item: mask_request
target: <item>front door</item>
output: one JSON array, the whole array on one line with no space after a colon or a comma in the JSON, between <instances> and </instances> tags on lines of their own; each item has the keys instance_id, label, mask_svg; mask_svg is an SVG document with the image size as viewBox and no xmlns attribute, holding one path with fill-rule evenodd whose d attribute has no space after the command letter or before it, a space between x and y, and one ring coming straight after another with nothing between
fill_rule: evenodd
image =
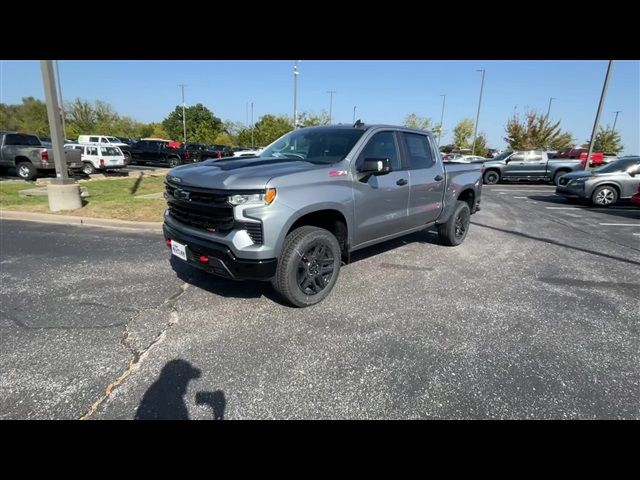
<instances>
[{"instance_id":1,"label":"front door","mask_svg":"<svg viewBox=\"0 0 640 480\"><path fill-rule=\"evenodd\" d=\"M370 138L357 159L354 185L355 231L353 239L354 247L384 237L409 229L407 222L407 213L410 187L408 170L403 167L395 133L391 131L383 131L375 134ZM366 159L381 159L389 158L392 170L387 174L366 176L358 171Z\"/></svg>"}]
</instances>

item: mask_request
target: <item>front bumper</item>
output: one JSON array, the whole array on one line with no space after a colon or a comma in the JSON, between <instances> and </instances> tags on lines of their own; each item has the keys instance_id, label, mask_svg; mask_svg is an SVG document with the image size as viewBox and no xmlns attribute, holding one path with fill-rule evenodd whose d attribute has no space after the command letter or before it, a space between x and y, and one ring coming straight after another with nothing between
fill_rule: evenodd
<instances>
[{"instance_id":1,"label":"front bumper","mask_svg":"<svg viewBox=\"0 0 640 480\"><path fill-rule=\"evenodd\" d=\"M556 194L562 195L568 197L585 198L585 186L583 182L579 184L574 184L560 185L556 187Z\"/></svg>"},{"instance_id":2,"label":"front bumper","mask_svg":"<svg viewBox=\"0 0 640 480\"><path fill-rule=\"evenodd\" d=\"M237 258L228 247L222 244L205 240L182 232L164 223L163 230L165 239L174 240L187 246L187 263L212 274L236 280L268 280L275 275L277 264L277 258L257 260ZM206 262L200 262L200 256L209 257Z\"/></svg>"}]
</instances>

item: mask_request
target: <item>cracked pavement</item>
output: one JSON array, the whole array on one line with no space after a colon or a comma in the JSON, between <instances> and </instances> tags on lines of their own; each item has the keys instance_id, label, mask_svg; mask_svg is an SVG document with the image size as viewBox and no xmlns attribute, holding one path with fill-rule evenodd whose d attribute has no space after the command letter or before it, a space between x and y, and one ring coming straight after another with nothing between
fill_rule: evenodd
<instances>
[{"instance_id":1,"label":"cracked pavement","mask_svg":"<svg viewBox=\"0 0 640 480\"><path fill-rule=\"evenodd\" d=\"M117 419L148 418L236 419L327 418L347 419L534 418L548 419L640 418L640 357L638 321L640 317L640 246L624 227L591 228L591 218L605 222L608 214L569 211L574 217L563 217L564 210L547 210L542 200L515 202L502 186L484 189L483 210L475 216L466 242L456 249L440 246L434 233L422 232L356 253L352 264L342 268L336 288L324 303L304 310L282 306L268 283L235 283L204 274L169 256L160 234L8 221L0 221L0 418ZM530 186L541 199L552 187ZM634 211L624 214L626 222L640 222Z\"/></svg>"}]
</instances>

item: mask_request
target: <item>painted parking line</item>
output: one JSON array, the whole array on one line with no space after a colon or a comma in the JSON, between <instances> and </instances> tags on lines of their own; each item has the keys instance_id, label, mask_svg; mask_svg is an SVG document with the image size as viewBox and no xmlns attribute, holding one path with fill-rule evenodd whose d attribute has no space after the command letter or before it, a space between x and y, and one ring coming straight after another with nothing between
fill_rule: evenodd
<instances>
[{"instance_id":1,"label":"painted parking line","mask_svg":"<svg viewBox=\"0 0 640 480\"><path fill-rule=\"evenodd\" d=\"M529 197L521 196L515 196L512 198L521 199L526 199Z\"/></svg>"},{"instance_id":2,"label":"painted parking line","mask_svg":"<svg viewBox=\"0 0 640 480\"><path fill-rule=\"evenodd\" d=\"M545 207L546 209L550 209L569 210L575 210L584 208L585 207L573 206L561 206L559 207Z\"/></svg>"},{"instance_id":3,"label":"painted parking line","mask_svg":"<svg viewBox=\"0 0 640 480\"><path fill-rule=\"evenodd\" d=\"M582 215L578 215L573 213L565 213L565 215L570 216L576 218L582 218Z\"/></svg>"},{"instance_id":4,"label":"painted parking line","mask_svg":"<svg viewBox=\"0 0 640 480\"><path fill-rule=\"evenodd\" d=\"M640 233L633 233L632 235L636 236L640 236Z\"/></svg>"},{"instance_id":5,"label":"painted parking line","mask_svg":"<svg viewBox=\"0 0 640 480\"><path fill-rule=\"evenodd\" d=\"M600 223L601 226L629 226L636 227L640 226L640 223Z\"/></svg>"}]
</instances>

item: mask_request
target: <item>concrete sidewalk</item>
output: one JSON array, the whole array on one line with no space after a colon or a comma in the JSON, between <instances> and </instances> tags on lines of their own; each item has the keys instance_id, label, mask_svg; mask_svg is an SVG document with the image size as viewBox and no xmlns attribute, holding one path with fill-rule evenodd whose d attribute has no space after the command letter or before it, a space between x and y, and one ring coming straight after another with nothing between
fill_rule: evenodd
<instances>
[{"instance_id":1,"label":"concrete sidewalk","mask_svg":"<svg viewBox=\"0 0 640 480\"><path fill-rule=\"evenodd\" d=\"M162 222L148 222L128 221L112 219L95 218L78 216L49 214L17 211L0 210L0 219L11 220L19 220L46 223L62 224L69 225L101 227L143 231L162 231Z\"/></svg>"}]
</instances>

